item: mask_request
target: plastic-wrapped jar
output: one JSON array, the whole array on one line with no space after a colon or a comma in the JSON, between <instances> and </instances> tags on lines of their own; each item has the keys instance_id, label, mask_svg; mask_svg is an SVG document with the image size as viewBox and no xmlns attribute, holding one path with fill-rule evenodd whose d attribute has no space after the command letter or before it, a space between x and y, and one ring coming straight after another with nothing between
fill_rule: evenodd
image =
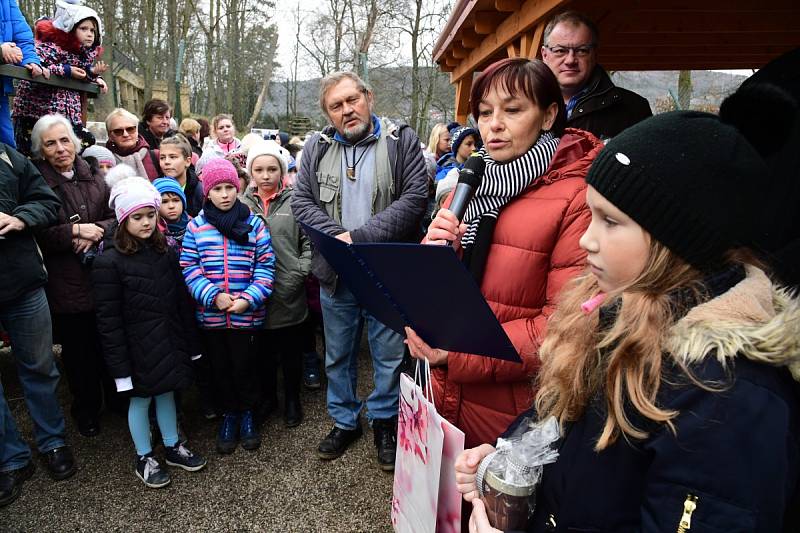
<instances>
[{"instance_id":1,"label":"plastic-wrapped jar","mask_svg":"<svg viewBox=\"0 0 800 533\"><path fill-rule=\"evenodd\" d=\"M486 507L488 518L493 527L502 530L525 530L535 505L535 485L520 486L507 483L496 476L490 469L484 473L482 488L482 499Z\"/></svg>"}]
</instances>

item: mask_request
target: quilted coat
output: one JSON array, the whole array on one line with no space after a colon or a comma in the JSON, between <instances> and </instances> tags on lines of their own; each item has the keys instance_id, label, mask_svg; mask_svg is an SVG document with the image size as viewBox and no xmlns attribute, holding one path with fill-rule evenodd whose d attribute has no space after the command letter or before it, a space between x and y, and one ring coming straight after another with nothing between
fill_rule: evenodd
<instances>
[{"instance_id":1,"label":"quilted coat","mask_svg":"<svg viewBox=\"0 0 800 533\"><path fill-rule=\"evenodd\" d=\"M449 352L447 366L433 368L433 385L437 409L446 418L466 433L466 448L493 441L518 415L530 407L534 394L533 381L539 366L538 350L548 317L553 313L559 292L566 282L580 273L585 265L585 253L579 246L579 239L587 228L591 217L585 201L585 177L592 162L602 147L602 143L589 132L567 128L547 171L501 210L495 229L480 290L521 357L522 364L462 353Z\"/></svg>"},{"instance_id":2,"label":"quilted coat","mask_svg":"<svg viewBox=\"0 0 800 533\"><path fill-rule=\"evenodd\" d=\"M206 221L202 212L188 223L182 244L180 263L186 283L192 296L198 304L197 319L203 329L262 329L265 320L267 300L273 291L275 267L275 257L272 249L270 232L261 218L251 213L247 222L252 227L247 244L240 244L225 237L212 225ZM245 298L250 304L249 309L240 314L231 314L220 311L214 304L215 297L223 291L237 298Z\"/></svg>"},{"instance_id":3,"label":"quilted coat","mask_svg":"<svg viewBox=\"0 0 800 533\"><path fill-rule=\"evenodd\" d=\"M132 377L134 396L147 397L185 388L191 383L190 358L200 354L200 350L191 305L174 252L160 253L146 245L133 255L124 255L115 248L112 239L106 239L104 252L95 260L91 275L96 307L97 322L103 354L111 378Z\"/></svg>"}]
</instances>

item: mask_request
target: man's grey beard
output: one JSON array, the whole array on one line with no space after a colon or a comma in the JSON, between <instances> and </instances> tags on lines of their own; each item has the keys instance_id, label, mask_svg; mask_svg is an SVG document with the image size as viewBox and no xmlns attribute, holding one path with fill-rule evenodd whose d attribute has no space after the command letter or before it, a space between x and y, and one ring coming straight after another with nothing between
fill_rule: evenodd
<instances>
[{"instance_id":1,"label":"man's grey beard","mask_svg":"<svg viewBox=\"0 0 800 533\"><path fill-rule=\"evenodd\" d=\"M341 133L346 140L352 144L354 144L365 138L369 132L372 123L362 123L357 126L349 129L345 128Z\"/></svg>"}]
</instances>

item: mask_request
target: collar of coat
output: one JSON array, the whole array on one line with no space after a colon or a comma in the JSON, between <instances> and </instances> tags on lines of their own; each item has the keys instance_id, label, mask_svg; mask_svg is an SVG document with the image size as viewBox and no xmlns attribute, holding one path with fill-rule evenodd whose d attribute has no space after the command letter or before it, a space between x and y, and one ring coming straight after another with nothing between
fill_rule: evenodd
<instances>
[{"instance_id":1,"label":"collar of coat","mask_svg":"<svg viewBox=\"0 0 800 533\"><path fill-rule=\"evenodd\" d=\"M764 272L755 267L747 267L745 278L725 293L693 308L671 328L665 349L675 357L687 364L697 363L709 356L716 357L723 365L737 356L742 356L754 361L777 366L787 366L796 381L800 381L800 300L787 289L773 285Z\"/></svg>"}]
</instances>

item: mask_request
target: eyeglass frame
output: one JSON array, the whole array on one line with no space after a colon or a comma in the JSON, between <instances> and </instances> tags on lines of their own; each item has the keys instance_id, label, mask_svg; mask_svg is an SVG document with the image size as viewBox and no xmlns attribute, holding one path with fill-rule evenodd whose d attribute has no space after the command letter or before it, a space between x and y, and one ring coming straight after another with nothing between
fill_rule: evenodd
<instances>
[{"instance_id":1,"label":"eyeglass frame","mask_svg":"<svg viewBox=\"0 0 800 533\"><path fill-rule=\"evenodd\" d=\"M119 128L115 128L109 131L112 135L119 137L123 136L125 134L129 134L127 135L132 136L137 133L138 127L136 126L128 126L130 127Z\"/></svg>"},{"instance_id":2,"label":"eyeglass frame","mask_svg":"<svg viewBox=\"0 0 800 533\"><path fill-rule=\"evenodd\" d=\"M568 57L570 51L578 58L587 58L596 48L598 44L594 43L585 44L577 46L555 45L541 45L555 55L559 57ZM562 56L557 53L555 49L563 49L567 52ZM585 51L585 56L580 54L584 51Z\"/></svg>"}]
</instances>

